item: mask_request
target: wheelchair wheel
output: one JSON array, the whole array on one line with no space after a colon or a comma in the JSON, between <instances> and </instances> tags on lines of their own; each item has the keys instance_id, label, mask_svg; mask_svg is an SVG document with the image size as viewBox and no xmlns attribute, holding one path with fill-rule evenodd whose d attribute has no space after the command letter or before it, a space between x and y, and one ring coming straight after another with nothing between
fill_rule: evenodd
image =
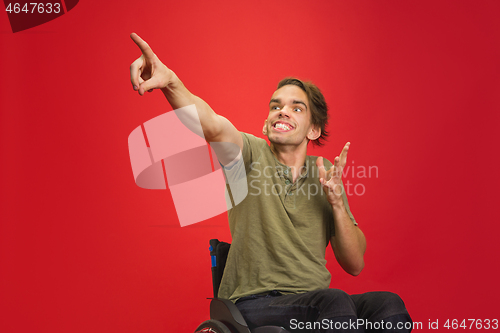
<instances>
[{"instance_id":1,"label":"wheelchair wheel","mask_svg":"<svg viewBox=\"0 0 500 333\"><path fill-rule=\"evenodd\" d=\"M228 327L221 322L216 320L207 320L198 326L198 327L195 331L195 333L232 333Z\"/></svg>"}]
</instances>

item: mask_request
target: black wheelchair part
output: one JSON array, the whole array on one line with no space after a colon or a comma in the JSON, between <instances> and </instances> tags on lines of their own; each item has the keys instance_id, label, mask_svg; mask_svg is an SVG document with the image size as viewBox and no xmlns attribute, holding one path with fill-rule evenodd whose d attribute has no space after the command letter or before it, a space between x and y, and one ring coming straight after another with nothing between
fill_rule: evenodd
<instances>
[{"instance_id":1,"label":"black wheelchair part","mask_svg":"<svg viewBox=\"0 0 500 333\"><path fill-rule=\"evenodd\" d=\"M210 305L210 319L199 325L194 333L289 333L284 328L276 326L263 326L250 330L242 315L234 303L230 300L218 298L218 292L230 247L230 243L221 242L217 239L211 239L209 248L210 252L212 267L212 281L214 298L212 298Z\"/></svg>"}]
</instances>

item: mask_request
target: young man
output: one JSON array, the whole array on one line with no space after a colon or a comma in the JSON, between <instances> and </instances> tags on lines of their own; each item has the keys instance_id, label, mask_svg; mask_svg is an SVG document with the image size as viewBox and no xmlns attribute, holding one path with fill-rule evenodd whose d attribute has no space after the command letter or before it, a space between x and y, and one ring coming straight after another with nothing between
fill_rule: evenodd
<instances>
[{"instance_id":1,"label":"young man","mask_svg":"<svg viewBox=\"0 0 500 333\"><path fill-rule=\"evenodd\" d=\"M231 143L240 148L241 154L217 154L227 173L239 163L246 171L249 190L247 198L228 212L232 239L232 244L219 292L220 297L233 300L251 328L266 325L282 326L290 330L309 328L318 331L368 331L372 328L383 328L387 331L407 332L411 320L401 299L395 294L383 292L349 295L337 289L329 289L331 276L325 265L325 250L329 242L339 264L349 274L358 275L364 267L365 238L349 209L341 178L350 144L345 145L340 155L335 158L333 165L321 157L306 156L309 141L318 142L326 136L327 108L323 95L315 85L295 79L282 80L270 100L268 116L264 123L263 134L269 138L270 146L262 139L239 131L225 118L217 114L203 100L189 92L172 70L164 65L141 38L132 33L131 37L143 53L130 67L133 87L141 95L154 89L160 89L174 109L195 104L206 141Z\"/></svg>"}]
</instances>

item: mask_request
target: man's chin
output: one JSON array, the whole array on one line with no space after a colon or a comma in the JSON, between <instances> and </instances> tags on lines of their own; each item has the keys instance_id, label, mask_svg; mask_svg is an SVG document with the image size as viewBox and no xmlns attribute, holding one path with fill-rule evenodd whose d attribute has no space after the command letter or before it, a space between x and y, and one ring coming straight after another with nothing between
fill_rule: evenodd
<instances>
[{"instance_id":1,"label":"man's chin","mask_svg":"<svg viewBox=\"0 0 500 333\"><path fill-rule=\"evenodd\" d=\"M278 135L268 134L267 136L269 141L273 143L278 143L283 142L285 138L281 137L283 136Z\"/></svg>"},{"instance_id":2,"label":"man's chin","mask_svg":"<svg viewBox=\"0 0 500 333\"><path fill-rule=\"evenodd\" d=\"M285 137L278 135L268 135L268 138L270 142L276 145L280 145L291 144L291 142L290 138Z\"/></svg>"},{"instance_id":3,"label":"man's chin","mask_svg":"<svg viewBox=\"0 0 500 333\"><path fill-rule=\"evenodd\" d=\"M298 141L297 138L287 137L279 135L267 135L269 141L272 145L279 146L287 146L285 145L292 146L299 146L303 144L305 142L306 146L309 141L305 137L303 141Z\"/></svg>"}]
</instances>

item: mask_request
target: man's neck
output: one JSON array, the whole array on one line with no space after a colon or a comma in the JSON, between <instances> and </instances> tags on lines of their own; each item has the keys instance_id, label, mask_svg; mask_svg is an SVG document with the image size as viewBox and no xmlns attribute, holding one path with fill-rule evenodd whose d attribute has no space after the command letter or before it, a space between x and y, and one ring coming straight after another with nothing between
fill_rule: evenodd
<instances>
[{"instance_id":1,"label":"man's neck","mask_svg":"<svg viewBox=\"0 0 500 333\"><path fill-rule=\"evenodd\" d=\"M307 154L307 141L298 146L284 145L275 144L271 143L270 147L277 160L281 163L291 168L294 183L300 175L303 170Z\"/></svg>"}]
</instances>

